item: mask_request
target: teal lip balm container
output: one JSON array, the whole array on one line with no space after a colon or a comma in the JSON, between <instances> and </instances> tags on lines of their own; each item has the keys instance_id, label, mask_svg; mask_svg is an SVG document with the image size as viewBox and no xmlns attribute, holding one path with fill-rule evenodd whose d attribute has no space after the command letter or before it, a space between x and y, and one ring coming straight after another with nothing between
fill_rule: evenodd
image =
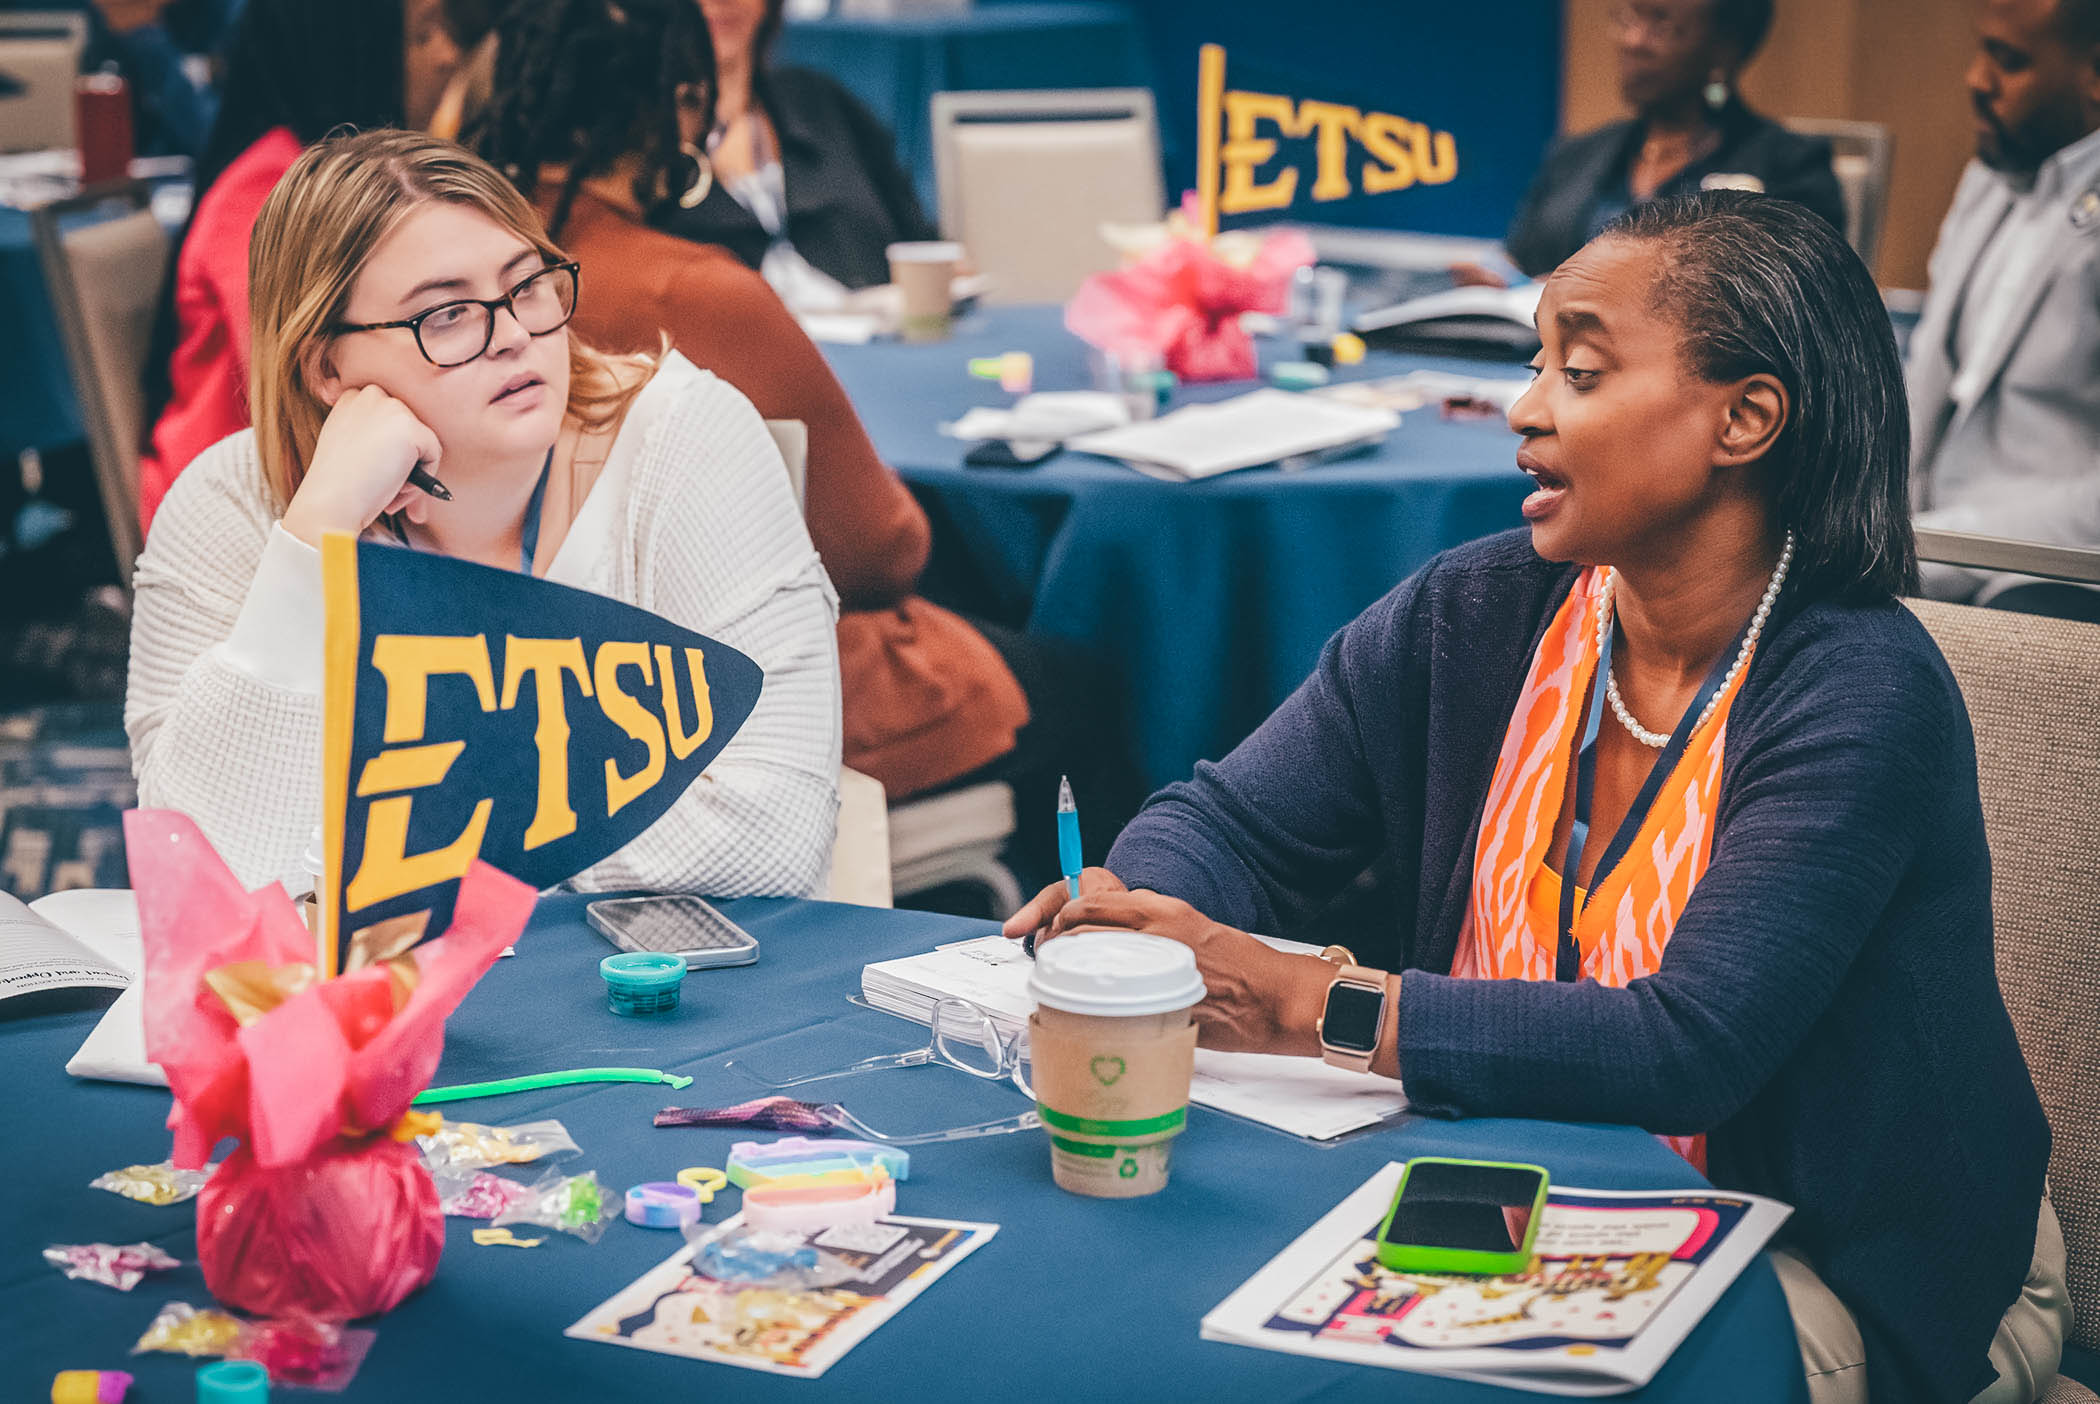
<instances>
[{"instance_id":1,"label":"teal lip balm container","mask_svg":"<svg viewBox=\"0 0 2100 1404\"><path fill-rule=\"evenodd\" d=\"M658 952L624 952L604 957L598 965L607 990L608 1005L613 1013L625 1016L644 1016L666 1013L678 1007L687 967L684 956Z\"/></svg>"}]
</instances>

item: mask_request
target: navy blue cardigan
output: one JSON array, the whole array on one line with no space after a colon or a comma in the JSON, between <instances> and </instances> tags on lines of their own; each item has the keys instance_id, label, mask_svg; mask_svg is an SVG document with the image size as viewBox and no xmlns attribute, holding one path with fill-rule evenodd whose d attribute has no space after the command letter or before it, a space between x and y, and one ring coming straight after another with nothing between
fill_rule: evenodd
<instances>
[{"instance_id":1,"label":"navy blue cardigan","mask_svg":"<svg viewBox=\"0 0 2100 1404\"><path fill-rule=\"evenodd\" d=\"M1429 1113L1625 1123L1667 1134L1705 1133L1714 1183L1777 1197L1797 1207L1787 1231L1859 1320L1875 1400L1965 1401L1992 1380L1987 1348L2029 1267L2049 1133L2001 996L1994 968L1989 864L1969 720L1955 682L1923 627L1900 605L1781 604L1731 709L1712 861L1679 919L1658 972L1626 987L1449 978L1467 902L1478 829L1494 764L1538 638L1574 582L1575 568L1541 561L1520 530L1443 554L1332 638L1312 675L1243 745L1157 795L1115 844L1108 864L1127 884L1172 894L1234 928L1289 935L1374 862L1392 899L1390 917L1353 944L1365 964L1404 972L1397 1018L1400 1069L1413 1107Z\"/></svg>"}]
</instances>

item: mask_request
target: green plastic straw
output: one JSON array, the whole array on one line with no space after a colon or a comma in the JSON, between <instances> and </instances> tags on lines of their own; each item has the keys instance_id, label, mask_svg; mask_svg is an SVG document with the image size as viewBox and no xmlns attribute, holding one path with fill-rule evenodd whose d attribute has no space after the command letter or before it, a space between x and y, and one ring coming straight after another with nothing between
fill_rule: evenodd
<instances>
[{"instance_id":1,"label":"green plastic straw","mask_svg":"<svg viewBox=\"0 0 2100 1404\"><path fill-rule=\"evenodd\" d=\"M693 1078L650 1069L610 1067L558 1071L499 1080L428 1089L413 1100L413 1105L424 1106L554 1087L594 1083L629 1083L662 1084L681 1089L691 1084Z\"/></svg>"}]
</instances>

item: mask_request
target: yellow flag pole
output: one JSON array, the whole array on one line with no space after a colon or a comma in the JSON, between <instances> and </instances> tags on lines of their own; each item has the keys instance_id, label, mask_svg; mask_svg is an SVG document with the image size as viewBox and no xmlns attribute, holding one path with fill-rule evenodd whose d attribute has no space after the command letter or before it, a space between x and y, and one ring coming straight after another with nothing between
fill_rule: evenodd
<instances>
[{"instance_id":1,"label":"yellow flag pole","mask_svg":"<svg viewBox=\"0 0 2100 1404\"><path fill-rule=\"evenodd\" d=\"M1199 50L1198 153L1197 177L1200 233L1206 243L1218 233L1222 107L1226 70L1226 52L1222 46L1207 43Z\"/></svg>"}]
</instances>

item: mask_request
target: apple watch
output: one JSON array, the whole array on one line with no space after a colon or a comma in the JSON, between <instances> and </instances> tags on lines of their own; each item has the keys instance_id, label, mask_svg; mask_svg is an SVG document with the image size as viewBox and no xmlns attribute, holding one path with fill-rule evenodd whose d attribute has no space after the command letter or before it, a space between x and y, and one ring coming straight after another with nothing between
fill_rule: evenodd
<instances>
[{"instance_id":1,"label":"apple watch","mask_svg":"<svg viewBox=\"0 0 2100 1404\"><path fill-rule=\"evenodd\" d=\"M1323 1014L1317 1026L1324 1059L1328 1064L1358 1072L1369 1072L1383 1021L1387 996L1386 976L1381 972L1356 965L1352 955L1342 947L1329 947L1322 955L1341 967L1328 990Z\"/></svg>"}]
</instances>

